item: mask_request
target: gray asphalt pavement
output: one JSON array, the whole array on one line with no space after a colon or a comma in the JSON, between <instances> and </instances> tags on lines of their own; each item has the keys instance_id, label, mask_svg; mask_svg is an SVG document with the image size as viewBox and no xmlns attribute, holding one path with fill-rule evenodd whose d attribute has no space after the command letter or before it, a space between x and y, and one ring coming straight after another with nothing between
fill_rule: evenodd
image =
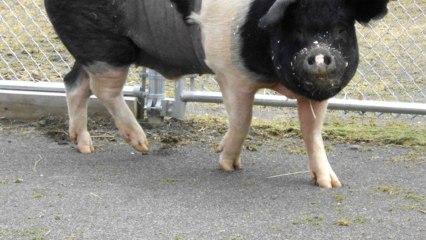
<instances>
[{"instance_id":1,"label":"gray asphalt pavement","mask_svg":"<svg viewBox=\"0 0 426 240\"><path fill-rule=\"evenodd\" d=\"M140 155L120 140L114 142L97 139L97 152L90 155L79 154L73 146L48 137L37 130L26 131L21 129L0 132L0 239L171 239L175 240L198 239L223 239L227 240L270 239L426 239L426 211L424 197L426 193L426 163L404 163L389 161L396 156L404 156L409 150L402 147L365 145L355 146L343 144L333 144L329 150L330 162L344 185L341 189L325 190L311 185L309 173L302 173L273 178L269 177L281 174L301 172L307 170L305 154L290 153L282 146L292 144L297 147L301 142L297 139L264 142L253 151L245 150L243 154L243 170L228 174L218 170L217 160L218 156L212 149L212 141L218 141L219 137L201 136L200 141L183 144L163 143L157 139L151 139L152 149L148 155Z\"/></svg>"}]
</instances>

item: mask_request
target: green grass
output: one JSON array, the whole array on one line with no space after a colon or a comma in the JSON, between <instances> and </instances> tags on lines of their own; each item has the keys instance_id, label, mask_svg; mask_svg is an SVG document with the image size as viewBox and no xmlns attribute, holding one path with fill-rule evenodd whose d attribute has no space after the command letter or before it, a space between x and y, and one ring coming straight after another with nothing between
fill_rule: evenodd
<instances>
[{"instance_id":1,"label":"green grass","mask_svg":"<svg viewBox=\"0 0 426 240\"><path fill-rule=\"evenodd\" d=\"M50 232L50 230L48 228L44 227L33 227L35 228L16 229L14 229L10 231L15 238L24 239L39 240L43 240Z\"/></svg>"},{"instance_id":2,"label":"green grass","mask_svg":"<svg viewBox=\"0 0 426 240\"><path fill-rule=\"evenodd\" d=\"M322 215L314 215L312 216L307 216L302 219L294 220L293 220L290 222L294 225L302 225L311 224L315 226L317 226L321 224L325 219L326 218Z\"/></svg>"},{"instance_id":3,"label":"green grass","mask_svg":"<svg viewBox=\"0 0 426 240\"><path fill-rule=\"evenodd\" d=\"M241 236L235 236L237 237L232 237L228 239L230 240L243 240L245 239Z\"/></svg>"},{"instance_id":4,"label":"green grass","mask_svg":"<svg viewBox=\"0 0 426 240\"><path fill-rule=\"evenodd\" d=\"M425 196L421 194L416 192L412 189L408 187L397 186L387 185L381 186L375 186L371 188L376 192L386 194L392 197L401 199L405 200L405 203L393 205L387 210L390 212L413 211L419 211L420 213L424 213Z\"/></svg>"},{"instance_id":5,"label":"green grass","mask_svg":"<svg viewBox=\"0 0 426 240\"><path fill-rule=\"evenodd\" d=\"M336 201L339 203L343 203L346 199L346 197L344 195L338 194L335 196Z\"/></svg>"},{"instance_id":6,"label":"green grass","mask_svg":"<svg viewBox=\"0 0 426 240\"><path fill-rule=\"evenodd\" d=\"M17 178L14 182L15 184L19 184L24 182L24 180L20 178Z\"/></svg>"},{"instance_id":7,"label":"green grass","mask_svg":"<svg viewBox=\"0 0 426 240\"><path fill-rule=\"evenodd\" d=\"M425 201L425 197L421 194L417 193L410 188L407 188L399 186L385 185L387 186L377 186L373 187L373 190L377 192L387 193L389 195L397 196L410 201L414 203L422 203Z\"/></svg>"},{"instance_id":8,"label":"green grass","mask_svg":"<svg viewBox=\"0 0 426 240\"><path fill-rule=\"evenodd\" d=\"M367 219L363 218L357 218L353 220L353 222L359 224L366 223L367 221Z\"/></svg>"},{"instance_id":9,"label":"green grass","mask_svg":"<svg viewBox=\"0 0 426 240\"><path fill-rule=\"evenodd\" d=\"M413 146L406 154L399 156L395 156L391 158L391 162L400 163L407 163L411 164L413 163L418 164L426 162L426 158L425 154L426 150L426 147L422 146Z\"/></svg>"},{"instance_id":10,"label":"green grass","mask_svg":"<svg viewBox=\"0 0 426 240\"><path fill-rule=\"evenodd\" d=\"M163 185L173 185L178 181L174 178L164 178L166 179L162 179L158 180L158 184Z\"/></svg>"},{"instance_id":11,"label":"green grass","mask_svg":"<svg viewBox=\"0 0 426 240\"><path fill-rule=\"evenodd\" d=\"M328 119L324 125L323 134L323 138L333 144L339 143L350 144L359 144L368 143L378 145L396 145L405 147L409 147L414 151L410 156L417 156L416 160L421 161L426 150L426 128L423 123L415 124L410 124L399 121L380 121L380 125L376 123L377 119L365 122L360 122L356 120L344 122L340 117L335 119ZM284 121L273 119L275 120L253 120L252 127L249 138L255 139L259 142L270 139L301 138L301 134L298 122L290 120ZM203 129L204 132L211 133L226 132L227 125L225 117L201 116L193 116L188 116L186 123L197 129ZM293 154L304 154L304 148L301 141L301 146L290 143L285 146L288 151Z\"/></svg>"},{"instance_id":12,"label":"green grass","mask_svg":"<svg viewBox=\"0 0 426 240\"><path fill-rule=\"evenodd\" d=\"M32 197L34 199L42 199L47 197L47 195L41 194L33 194Z\"/></svg>"},{"instance_id":13,"label":"green grass","mask_svg":"<svg viewBox=\"0 0 426 240\"><path fill-rule=\"evenodd\" d=\"M329 123L324 126L324 138L327 139L340 142L361 143L371 143L390 144L406 146L426 146L426 128L419 129L414 126L402 123L391 123L384 126L380 126L365 124L349 124Z\"/></svg>"},{"instance_id":14,"label":"green grass","mask_svg":"<svg viewBox=\"0 0 426 240\"><path fill-rule=\"evenodd\" d=\"M326 122L323 131L323 135L324 139L332 141L334 143L371 143L385 145L389 144L405 146L419 146L418 148L426 147L426 128L422 127L418 127L409 124L401 123L386 123L379 125L367 123L345 123L334 121L331 122ZM301 137L301 133L297 122L283 122L275 120L273 121L253 121L253 130L265 133L269 136L282 138L283 137Z\"/></svg>"},{"instance_id":15,"label":"green grass","mask_svg":"<svg viewBox=\"0 0 426 240\"><path fill-rule=\"evenodd\" d=\"M364 218L358 218L351 220L352 219L342 218L344 219L340 219L334 222L334 225L345 227L352 226L350 225L357 224L363 224L367 222L368 220Z\"/></svg>"},{"instance_id":16,"label":"green grass","mask_svg":"<svg viewBox=\"0 0 426 240\"><path fill-rule=\"evenodd\" d=\"M347 219L342 219L335 221L335 223L334 224L338 226L344 226L346 227L351 225L352 223L352 221Z\"/></svg>"}]
</instances>

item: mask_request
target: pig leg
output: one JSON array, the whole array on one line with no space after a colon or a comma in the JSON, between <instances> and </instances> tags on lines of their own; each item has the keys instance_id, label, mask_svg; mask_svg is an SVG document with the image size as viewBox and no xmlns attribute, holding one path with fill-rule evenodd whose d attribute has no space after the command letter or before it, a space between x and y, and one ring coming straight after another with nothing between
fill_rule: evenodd
<instances>
[{"instance_id":1,"label":"pig leg","mask_svg":"<svg viewBox=\"0 0 426 240\"><path fill-rule=\"evenodd\" d=\"M82 153L90 153L94 152L94 148L92 142L91 137L87 129L87 113L88 99L91 95L90 88L90 81L88 73L84 69L80 63L76 62L71 71L66 75L64 79L66 90L66 94L69 118L69 134L71 141L77 144L78 150Z\"/></svg>"},{"instance_id":2,"label":"pig leg","mask_svg":"<svg viewBox=\"0 0 426 240\"><path fill-rule=\"evenodd\" d=\"M327 108L327 101L319 102L309 100L301 97L298 101L298 108L299 120L304 141L307 149L309 161L309 167L311 171L314 184L316 184L324 188L340 187L341 185L336 175L332 169L327 158L321 133L322 131L323 122Z\"/></svg>"},{"instance_id":3,"label":"pig leg","mask_svg":"<svg viewBox=\"0 0 426 240\"><path fill-rule=\"evenodd\" d=\"M243 144L249 130L251 122L253 101L256 90L255 88L245 87L236 83L236 81L231 82L227 80L223 81L218 80L222 92L228 116L228 130L218 147L217 151L220 152L220 160L219 164L221 169L225 171L232 171L241 168L241 161L240 157Z\"/></svg>"},{"instance_id":4,"label":"pig leg","mask_svg":"<svg viewBox=\"0 0 426 240\"><path fill-rule=\"evenodd\" d=\"M124 85L128 74L128 67L116 67L103 63L98 62L88 67L87 68L91 78L90 83L90 88L97 97L102 102L113 117L116 125L125 141L131 145L136 150L142 152L147 152L149 148L145 133L137 121L126 103L125 103L122 91Z\"/></svg>"}]
</instances>

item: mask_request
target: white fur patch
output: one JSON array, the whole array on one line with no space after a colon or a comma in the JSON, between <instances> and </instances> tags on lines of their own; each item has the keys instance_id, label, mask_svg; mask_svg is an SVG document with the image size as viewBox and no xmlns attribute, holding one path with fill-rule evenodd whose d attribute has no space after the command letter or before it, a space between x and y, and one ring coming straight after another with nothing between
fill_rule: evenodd
<instances>
[{"instance_id":1,"label":"white fur patch","mask_svg":"<svg viewBox=\"0 0 426 240\"><path fill-rule=\"evenodd\" d=\"M325 60L325 56L321 54L319 56L318 54L315 58L315 61L317 65L319 65L324 64Z\"/></svg>"},{"instance_id":2,"label":"white fur patch","mask_svg":"<svg viewBox=\"0 0 426 240\"><path fill-rule=\"evenodd\" d=\"M250 79L253 83L260 77L255 74L250 72L244 65L241 56L241 50L242 40L240 36L242 27L243 27L247 20L247 15L250 9L251 3L255 0L247 0L243 1L233 0L216 0L214 1L203 1L201 10L200 19L202 32L205 40L203 43L206 55L206 62L215 73L220 73L233 72L233 74L231 75L243 77L247 80Z\"/></svg>"},{"instance_id":3,"label":"white fur patch","mask_svg":"<svg viewBox=\"0 0 426 240\"><path fill-rule=\"evenodd\" d=\"M201 16L198 14L194 12L193 12L188 16L187 20L187 23L192 24L197 24L201 26L202 26Z\"/></svg>"}]
</instances>

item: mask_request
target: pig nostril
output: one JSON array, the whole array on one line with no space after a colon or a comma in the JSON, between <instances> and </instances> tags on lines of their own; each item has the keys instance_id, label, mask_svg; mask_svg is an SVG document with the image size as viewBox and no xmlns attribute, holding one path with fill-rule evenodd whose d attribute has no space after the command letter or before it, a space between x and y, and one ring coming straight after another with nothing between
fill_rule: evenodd
<instances>
[{"instance_id":1,"label":"pig nostril","mask_svg":"<svg viewBox=\"0 0 426 240\"><path fill-rule=\"evenodd\" d=\"M332 62L332 58L329 56L325 56L324 58L324 62L326 65L330 65Z\"/></svg>"},{"instance_id":2,"label":"pig nostril","mask_svg":"<svg viewBox=\"0 0 426 240\"><path fill-rule=\"evenodd\" d=\"M315 57L311 56L313 57L309 57L308 59L308 63L309 65L313 65L315 62Z\"/></svg>"}]
</instances>

